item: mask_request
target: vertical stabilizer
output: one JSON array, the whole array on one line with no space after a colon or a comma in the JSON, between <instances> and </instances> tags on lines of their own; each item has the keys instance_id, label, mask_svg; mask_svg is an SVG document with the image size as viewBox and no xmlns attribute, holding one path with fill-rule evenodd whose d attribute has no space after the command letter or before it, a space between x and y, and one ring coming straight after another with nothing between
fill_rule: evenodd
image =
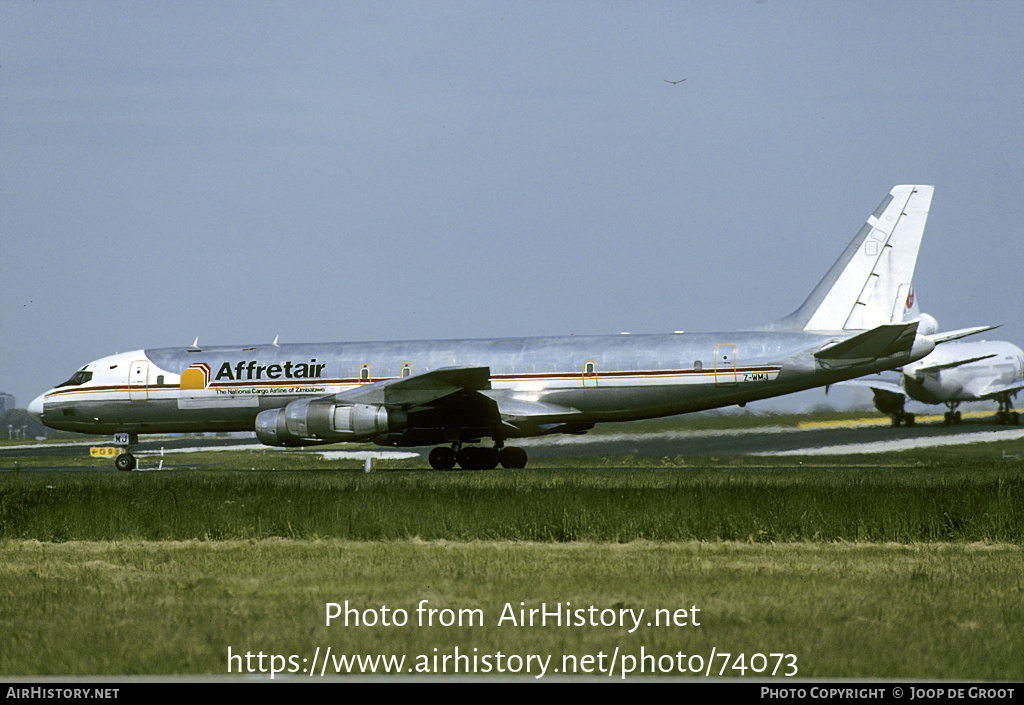
<instances>
[{"instance_id":1,"label":"vertical stabilizer","mask_svg":"<svg viewBox=\"0 0 1024 705\"><path fill-rule=\"evenodd\" d=\"M838 331L868 330L883 325L903 322L905 310L913 305L912 280L918 252L932 198L934 187L921 185L901 185L893 188L867 221L837 261L798 310L770 327L803 330Z\"/></svg>"}]
</instances>

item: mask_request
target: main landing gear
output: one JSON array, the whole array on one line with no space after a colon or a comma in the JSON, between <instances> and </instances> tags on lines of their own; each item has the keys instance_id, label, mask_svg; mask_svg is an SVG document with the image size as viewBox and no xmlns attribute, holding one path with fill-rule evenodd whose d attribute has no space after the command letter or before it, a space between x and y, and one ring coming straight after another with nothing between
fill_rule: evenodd
<instances>
[{"instance_id":1,"label":"main landing gear","mask_svg":"<svg viewBox=\"0 0 1024 705\"><path fill-rule=\"evenodd\" d=\"M999 407L997 415L997 424L1019 425L1019 413L1013 410L1009 398L999 399Z\"/></svg>"},{"instance_id":2,"label":"main landing gear","mask_svg":"<svg viewBox=\"0 0 1024 705\"><path fill-rule=\"evenodd\" d=\"M908 427L912 427L916 425L916 417L914 413L908 413L901 411L891 414L892 424L895 428L905 424Z\"/></svg>"},{"instance_id":3,"label":"main landing gear","mask_svg":"<svg viewBox=\"0 0 1024 705\"><path fill-rule=\"evenodd\" d=\"M915 414L906 412L905 407L906 397L902 394L883 389L873 389L874 395L874 405L881 412L890 416L893 428L903 425L910 427L916 424Z\"/></svg>"},{"instance_id":4,"label":"main landing gear","mask_svg":"<svg viewBox=\"0 0 1024 705\"><path fill-rule=\"evenodd\" d=\"M998 399L999 406L996 418L996 423L1000 425L1019 425L1020 419L1019 413L1013 410L1011 403L1009 399ZM960 402L946 402L949 409L944 415L944 421L946 425L958 425L962 423L962 416L960 411L956 410Z\"/></svg>"},{"instance_id":5,"label":"main landing gear","mask_svg":"<svg viewBox=\"0 0 1024 705\"><path fill-rule=\"evenodd\" d=\"M428 457L431 467L436 470L452 470L457 463L462 469L471 470L487 470L496 468L499 464L505 468L512 469L521 469L526 467L527 461L527 453L523 448L498 446L491 448L479 447L475 446L463 447L459 443L455 443L450 447L437 447L431 450Z\"/></svg>"}]
</instances>

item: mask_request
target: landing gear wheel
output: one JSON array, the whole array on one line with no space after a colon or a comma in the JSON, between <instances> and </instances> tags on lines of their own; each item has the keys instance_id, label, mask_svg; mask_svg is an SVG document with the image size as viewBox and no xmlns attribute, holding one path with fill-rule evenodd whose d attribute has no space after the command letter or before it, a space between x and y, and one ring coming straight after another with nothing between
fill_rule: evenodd
<instances>
[{"instance_id":1,"label":"landing gear wheel","mask_svg":"<svg viewBox=\"0 0 1024 705\"><path fill-rule=\"evenodd\" d=\"M897 412L892 414L892 423L893 427L899 427L902 425L909 427L915 426L916 422L916 416L912 413Z\"/></svg>"},{"instance_id":2,"label":"landing gear wheel","mask_svg":"<svg viewBox=\"0 0 1024 705\"><path fill-rule=\"evenodd\" d=\"M498 463L498 452L494 449L490 448L472 447L465 447L458 451L457 458L458 463L463 469L470 470L487 470L494 469Z\"/></svg>"},{"instance_id":3,"label":"landing gear wheel","mask_svg":"<svg viewBox=\"0 0 1024 705\"><path fill-rule=\"evenodd\" d=\"M1019 425L1019 413L1014 411L999 411L997 417L997 423L1001 425Z\"/></svg>"},{"instance_id":4,"label":"landing gear wheel","mask_svg":"<svg viewBox=\"0 0 1024 705\"><path fill-rule=\"evenodd\" d=\"M428 457L429 462L432 468L436 470L452 470L456 463L456 454L453 449L445 447L438 447L431 450Z\"/></svg>"},{"instance_id":5,"label":"landing gear wheel","mask_svg":"<svg viewBox=\"0 0 1024 705\"><path fill-rule=\"evenodd\" d=\"M118 455L115 459L115 467L120 471L132 471L136 466L136 461L133 455L127 452L125 452Z\"/></svg>"},{"instance_id":6,"label":"landing gear wheel","mask_svg":"<svg viewBox=\"0 0 1024 705\"><path fill-rule=\"evenodd\" d=\"M504 447L498 454L498 459L500 463L504 468L513 469L522 469L526 467L527 461L527 454L524 449L517 447Z\"/></svg>"}]
</instances>

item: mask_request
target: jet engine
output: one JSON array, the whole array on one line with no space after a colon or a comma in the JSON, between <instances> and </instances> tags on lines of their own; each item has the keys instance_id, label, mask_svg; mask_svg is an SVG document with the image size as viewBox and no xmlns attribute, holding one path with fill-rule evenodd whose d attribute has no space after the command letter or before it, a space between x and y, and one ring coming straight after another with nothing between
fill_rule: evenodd
<instances>
[{"instance_id":1,"label":"jet engine","mask_svg":"<svg viewBox=\"0 0 1024 705\"><path fill-rule=\"evenodd\" d=\"M255 427L257 438L264 444L274 446L299 446L348 441L370 441L386 434L404 429L407 423L406 413L398 409L389 409L380 405L352 404L339 404L330 399L300 399L291 402L282 408L265 410L257 415Z\"/></svg>"}]
</instances>

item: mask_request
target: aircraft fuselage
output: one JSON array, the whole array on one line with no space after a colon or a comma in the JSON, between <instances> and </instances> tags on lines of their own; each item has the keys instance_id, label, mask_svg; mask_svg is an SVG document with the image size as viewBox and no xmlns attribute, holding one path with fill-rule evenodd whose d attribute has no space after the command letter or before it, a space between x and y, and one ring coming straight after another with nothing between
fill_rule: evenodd
<instances>
[{"instance_id":1,"label":"aircraft fuselage","mask_svg":"<svg viewBox=\"0 0 1024 705\"><path fill-rule=\"evenodd\" d=\"M283 407L297 399L343 393L366 385L447 368L488 367L490 387L479 392L499 404L509 437L539 435L564 424L580 429L598 422L649 418L740 404L814 387L901 364L900 356L871 360L868 364L836 370L823 370L812 354L849 333L757 332L714 334L633 335L323 344L266 345L239 347L149 349L115 355L88 364L75 375L90 377L80 384L66 383L45 393L42 420L51 427L94 434L211 431L251 431L260 411Z\"/></svg>"},{"instance_id":2,"label":"aircraft fuselage","mask_svg":"<svg viewBox=\"0 0 1024 705\"><path fill-rule=\"evenodd\" d=\"M905 391L910 398L923 403L934 404L976 401L992 396L992 390L1019 384L1024 377L1024 351L1014 344L1003 341L975 341L958 343L939 347L925 358L907 366L903 370ZM942 368L945 364L974 357L981 358L959 365Z\"/></svg>"}]
</instances>

